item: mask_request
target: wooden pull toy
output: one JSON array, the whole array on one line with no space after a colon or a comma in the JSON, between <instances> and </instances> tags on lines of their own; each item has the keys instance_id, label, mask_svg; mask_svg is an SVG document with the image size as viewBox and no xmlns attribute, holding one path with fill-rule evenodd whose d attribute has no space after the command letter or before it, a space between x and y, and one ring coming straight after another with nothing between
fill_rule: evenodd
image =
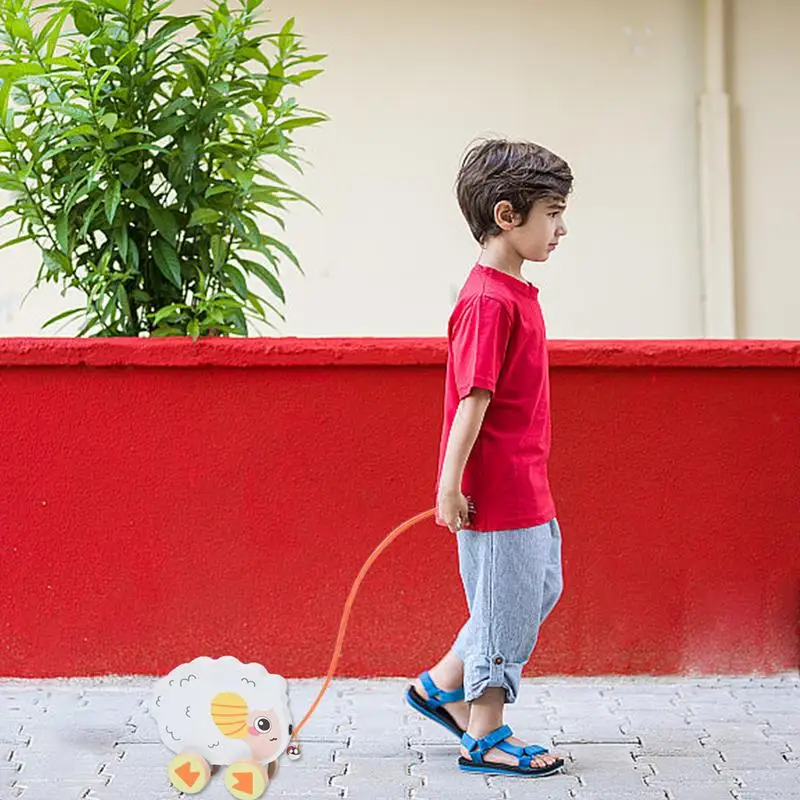
<instances>
[{"instance_id":1,"label":"wooden pull toy","mask_svg":"<svg viewBox=\"0 0 800 800\"><path fill-rule=\"evenodd\" d=\"M263 795L270 780L277 773L278 759L290 743L292 728L288 706L287 683L283 677L268 672L262 665L254 663L244 664L231 655L218 659L200 657L177 667L155 684L150 710L157 722L162 742L176 754L167 767L169 779L173 787L186 794L196 794L207 786L215 766L226 766L224 781L229 793L238 800L255 800Z\"/></svg>"},{"instance_id":2,"label":"wooden pull toy","mask_svg":"<svg viewBox=\"0 0 800 800\"><path fill-rule=\"evenodd\" d=\"M392 531L372 552L358 574L347 598L327 675L316 698L299 724L294 729L290 719L286 680L256 663L244 664L232 656L213 659L203 656L177 667L156 682L150 711L157 721L162 742L176 755L169 764L168 773L171 784L184 794L196 794L206 787L216 766L226 766L225 785L231 795L239 800L256 800L262 796L278 769L278 758L285 752L290 760L300 759L299 733L315 710L335 674L351 609L360 584L377 557L404 531L435 514L435 509L430 509L407 520Z\"/></svg>"}]
</instances>

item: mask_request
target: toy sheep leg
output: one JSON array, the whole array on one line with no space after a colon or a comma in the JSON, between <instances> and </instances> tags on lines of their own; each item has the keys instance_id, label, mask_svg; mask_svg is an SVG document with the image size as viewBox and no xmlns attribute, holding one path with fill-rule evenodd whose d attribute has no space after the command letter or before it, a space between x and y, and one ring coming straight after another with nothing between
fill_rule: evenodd
<instances>
[{"instance_id":1,"label":"toy sheep leg","mask_svg":"<svg viewBox=\"0 0 800 800\"><path fill-rule=\"evenodd\" d=\"M168 776L171 784L182 793L189 794L195 794L203 790L209 782L211 774L211 768L207 760L200 755L190 750L184 750L173 757L168 766Z\"/></svg>"},{"instance_id":2,"label":"toy sheep leg","mask_svg":"<svg viewBox=\"0 0 800 800\"><path fill-rule=\"evenodd\" d=\"M258 762L242 760L235 762L227 767L225 774L225 785L229 792L237 800L256 800L262 796L266 790L269 779L267 767Z\"/></svg>"}]
</instances>

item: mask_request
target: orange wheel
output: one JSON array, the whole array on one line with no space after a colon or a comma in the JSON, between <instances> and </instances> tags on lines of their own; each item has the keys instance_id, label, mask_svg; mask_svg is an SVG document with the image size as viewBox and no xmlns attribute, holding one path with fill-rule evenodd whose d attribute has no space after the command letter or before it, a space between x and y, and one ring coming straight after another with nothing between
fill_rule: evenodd
<instances>
[{"instance_id":1,"label":"orange wheel","mask_svg":"<svg viewBox=\"0 0 800 800\"><path fill-rule=\"evenodd\" d=\"M256 800L264 794L269 780L267 770L262 764L251 761L237 761L227 767L225 774L225 785L232 796L238 800Z\"/></svg>"},{"instance_id":2,"label":"orange wheel","mask_svg":"<svg viewBox=\"0 0 800 800\"><path fill-rule=\"evenodd\" d=\"M175 756L170 762L168 768L168 776L171 784L182 793L189 794L195 794L203 790L210 780L211 770L209 763L200 755L190 752L183 752Z\"/></svg>"}]
</instances>

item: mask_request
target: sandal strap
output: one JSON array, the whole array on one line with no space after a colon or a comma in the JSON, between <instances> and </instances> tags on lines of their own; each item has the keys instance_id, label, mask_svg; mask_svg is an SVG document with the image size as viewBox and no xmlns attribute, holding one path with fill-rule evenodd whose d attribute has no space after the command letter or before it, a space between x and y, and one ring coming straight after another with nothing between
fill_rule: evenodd
<instances>
[{"instance_id":1,"label":"sandal strap","mask_svg":"<svg viewBox=\"0 0 800 800\"><path fill-rule=\"evenodd\" d=\"M481 763L485 754L491 749L509 737L513 735L512 729L507 725L503 725L480 739L476 739L468 734L465 733L462 739L462 744L468 751L472 760L477 763Z\"/></svg>"},{"instance_id":2,"label":"sandal strap","mask_svg":"<svg viewBox=\"0 0 800 800\"><path fill-rule=\"evenodd\" d=\"M497 745L498 749L510 754L520 757L525 756L529 756L533 757L549 753L548 749L535 745L527 745L523 747L520 747L507 742L502 743Z\"/></svg>"},{"instance_id":3,"label":"sandal strap","mask_svg":"<svg viewBox=\"0 0 800 800\"><path fill-rule=\"evenodd\" d=\"M528 745L522 749L524 749L526 754L534 757L540 755L549 754L549 749L540 746L534 745Z\"/></svg>"},{"instance_id":4,"label":"sandal strap","mask_svg":"<svg viewBox=\"0 0 800 800\"><path fill-rule=\"evenodd\" d=\"M533 758L549 752L548 750L536 745L529 745L522 747L516 746L504 740L497 745L497 749L516 757L518 760L518 766L523 769L530 768Z\"/></svg>"},{"instance_id":5,"label":"sandal strap","mask_svg":"<svg viewBox=\"0 0 800 800\"><path fill-rule=\"evenodd\" d=\"M526 769L530 768L533 758L550 752L548 750L537 745L528 745L521 747L512 744L506 740L513 735L513 731L508 725L504 725L488 734L480 739L476 739L465 732L460 743L468 750L471 760L476 763L483 763L483 756L494 747L517 758L519 767Z\"/></svg>"},{"instance_id":6,"label":"sandal strap","mask_svg":"<svg viewBox=\"0 0 800 800\"><path fill-rule=\"evenodd\" d=\"M430 673L426 671L419 676L421 682L428 696L428 705L433 709L437 708L446 703L456 702L464 699L465 696L463 687L451 692L445 692L438 688L430 676Z\"/></svg>"}]
</instances>

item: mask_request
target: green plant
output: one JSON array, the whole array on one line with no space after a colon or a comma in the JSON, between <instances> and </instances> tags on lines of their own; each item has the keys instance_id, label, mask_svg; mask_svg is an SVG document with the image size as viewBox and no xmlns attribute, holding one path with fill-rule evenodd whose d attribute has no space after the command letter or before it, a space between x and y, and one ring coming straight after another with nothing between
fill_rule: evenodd
<instances>
[{"instance_id":1,"label":"green plant","mask_svg":"<svg viewBox=\"0 0 800 800\"><path fill-rule=\"evenodd\" d=\"M83 314L81 333L102 336L248 334L248 320L261 320L270 325L285 301L278 268L283 258L300 267L291 249L279 237L287 202L308 200L292 189L276 171L281 160L301 171L294 130L323 122L325 115L301 107L287 92L323 71L309 67L325 56L307 54L290 20L277 32L255 34L261 0L246 0L232 13L225 0L217 0L201 13L178 17L165 14L172 0L59 0L33 8L31 0L0 0L0 187L12 192L13 203L0 210L0 217L20 222L19 235L3 246L34 239L43 256L33 289L49 280L85 293L86 306L64 312L44 324ZM267 288L271 301L250 289L254 278ZM260 231L258 215L273 228L273 235ZM180 42L175 36L185 29L195 34ZM47 15L37 31L33 16ZM70 19L76 30L65 30Z\"/></svg>"}]
</instances>

